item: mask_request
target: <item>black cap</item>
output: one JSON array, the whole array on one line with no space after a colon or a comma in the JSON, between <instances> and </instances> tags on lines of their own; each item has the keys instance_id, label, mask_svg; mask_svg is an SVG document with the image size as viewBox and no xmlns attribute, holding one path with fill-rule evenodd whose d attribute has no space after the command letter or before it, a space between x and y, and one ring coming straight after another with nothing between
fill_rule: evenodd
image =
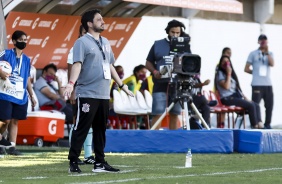
<instances>
[{"instance_id":1,"label":"black cap","mask_svg":"<svg viewBox=\"0 0 282 184\"><path fill-rule=\"evenodd\" d=\"M267 40L267 36L265 34L261 34L258 38L258 40Z\"/></svg>"}]
</instances>

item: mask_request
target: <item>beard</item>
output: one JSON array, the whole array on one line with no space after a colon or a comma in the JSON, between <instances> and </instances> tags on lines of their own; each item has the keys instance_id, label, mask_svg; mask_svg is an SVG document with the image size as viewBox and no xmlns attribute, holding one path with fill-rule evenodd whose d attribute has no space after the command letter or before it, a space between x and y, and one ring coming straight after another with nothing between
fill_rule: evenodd
<instances>
[{"instance_id":1,"label":"beard","mask_svg":"<svg viewBox=\"0 0 282 184\"><path fill-rule=\"evenodd\" d=\"M99 32L100 33L104 31L104 27L100 27L94 26L93 29L94 32Z\"/></svg>"}]
</instances>

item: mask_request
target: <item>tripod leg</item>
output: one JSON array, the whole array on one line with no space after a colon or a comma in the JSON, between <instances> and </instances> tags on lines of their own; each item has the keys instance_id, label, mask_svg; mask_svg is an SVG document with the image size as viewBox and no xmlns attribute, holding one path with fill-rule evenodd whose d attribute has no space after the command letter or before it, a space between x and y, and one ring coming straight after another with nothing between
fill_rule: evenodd
<instances>
[{"instance_id":1,"label":"tripod leg","mask_svg":"<svg viewBox=\"0 0 282 184\"><path fill-rule=\"evenodd\" d=\"M184 102L184 107L185 121L185 125L184 123L183 129L190 130L190 125L188 111L188 102ZM186 129L185 127L186 125Z\"/></svg>"},{"instance_id":2,"label":"tripod leg","mask_svg":"<svg viewBox=\"0 0 282 184\"><path fill-rule=\"evenodd\" d=\"M191 106L192 108L201 121L204 125L207 130L210 130L209 126L207 124L200 113L192 101Z\"/></svg>"},{"instance_id":3,"label":"tripod leg","mask_svg":"<svg viewBox=\"0 0 282 184\"><path fill-rule=\"evenodd\" d=\"M171 103L169 107L167 109L161 116L157 121L151 128L151 130L155 130L157 126L161 123L163 119L166 115L167 111L168 112L173 108L174 104L175 103Z\"/></svg>"}]
</instances>

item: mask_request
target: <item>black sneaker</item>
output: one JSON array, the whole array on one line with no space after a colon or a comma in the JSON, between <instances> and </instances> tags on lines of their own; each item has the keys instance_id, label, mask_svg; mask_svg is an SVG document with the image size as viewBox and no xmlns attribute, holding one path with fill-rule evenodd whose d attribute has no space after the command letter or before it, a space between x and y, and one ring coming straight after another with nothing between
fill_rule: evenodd
<instances>
[{"instance_id":1,"label":"black sneaker","mask_svg":"<svg viewBox=\"0 0 282 184\"><path fill-rule=\"evenodd\" d=\"M84 165L85 163L81 160L78 158L77 160L77 164L80 165Z\"/></svg>"},{"instance_id":2,"label":"black sneaker","mask_svg":"<svg viewBox=\"0 0 282 184\"><path fill-rule=\"evenodd\" d=\"M78 166L78 163L76 162L70 162L69 171L69 173L81 173L82 172Z\"/></svg>"},{"instance_id":3,"label":"black sneaker","mask_svg":"<svg viewBox=\"0 0 282 184\"><path fill-rule=\"evenodd\" d=\"M16 147L11 147L7 150L7 154L9 155L13 155L15 156L24 155L18 150L14 148Z\"/></svg>"},{"instance_id":4,"label":"black sneaker","mask_svg":"<svg viewBox=\"0 0 282 184\"><path fill-rule=\"evenodd\" d=\"M7 154L5 148L4 147L0 147L0 155L6 155Z\"/></svg>"},{"instance_id":5,"label":"black sneaker","mask_svg":"<svg viewBox=\"0 0 282 184\"><path fill-rule=\"evenodd\" d=\"M94 164L95 162L95 160L93 156L89 156L91 157L84 158L83 162L86 164Z\"/></svg>"},{"instance_id":6,"label":"black sneaker","mask_svg":"<svg viewBox=\"0 0 282 184\"><path fill-rule=\"evenodd\" d=\"M92 172L118 172L121 170L117 169L116 169L111 166L106 162L101 163L95 162L94 165L94 170L93 168Z\"/></svg>"},{"instance_id":7,"label":"black sneaker","mask_svg":"<svg viewBox=\"0 0 282 184\"><path fill-rule=\"evenodd\" d=\"M7 148L13 147L16 145L14 144L16 143L12 142L7 141L3 136L2 139L0 141L0 147Z\"/></svg>"}]
</instances>

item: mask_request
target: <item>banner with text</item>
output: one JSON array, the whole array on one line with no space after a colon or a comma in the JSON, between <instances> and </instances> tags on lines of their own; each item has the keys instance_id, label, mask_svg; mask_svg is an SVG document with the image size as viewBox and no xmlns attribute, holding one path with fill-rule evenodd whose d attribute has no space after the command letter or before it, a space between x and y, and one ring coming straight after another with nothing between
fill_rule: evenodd
<instances>
[{"instance_id":1,"label":"banner with text","mask_svg":"<svg viewBox=\"0 0 282 184\"><path fill-rule=\"evenodd\" d=\"M53 62L59 68L67 68L67 58L69 51L78 37L79 36L80 16L67 16L63 15L41 14L17 12L10 12L6 20L7 36L9 48L13 47L11 36L15 30L23 30L28 36L28 41L26 49L24 51L31 59L32 65L41 70L46 65ZM101 35L107 38L110 42L116 58L118 57L127 42L141 20L140 18L104 18L105 24L105 30Z\"/></svg>"}]
</instances>

